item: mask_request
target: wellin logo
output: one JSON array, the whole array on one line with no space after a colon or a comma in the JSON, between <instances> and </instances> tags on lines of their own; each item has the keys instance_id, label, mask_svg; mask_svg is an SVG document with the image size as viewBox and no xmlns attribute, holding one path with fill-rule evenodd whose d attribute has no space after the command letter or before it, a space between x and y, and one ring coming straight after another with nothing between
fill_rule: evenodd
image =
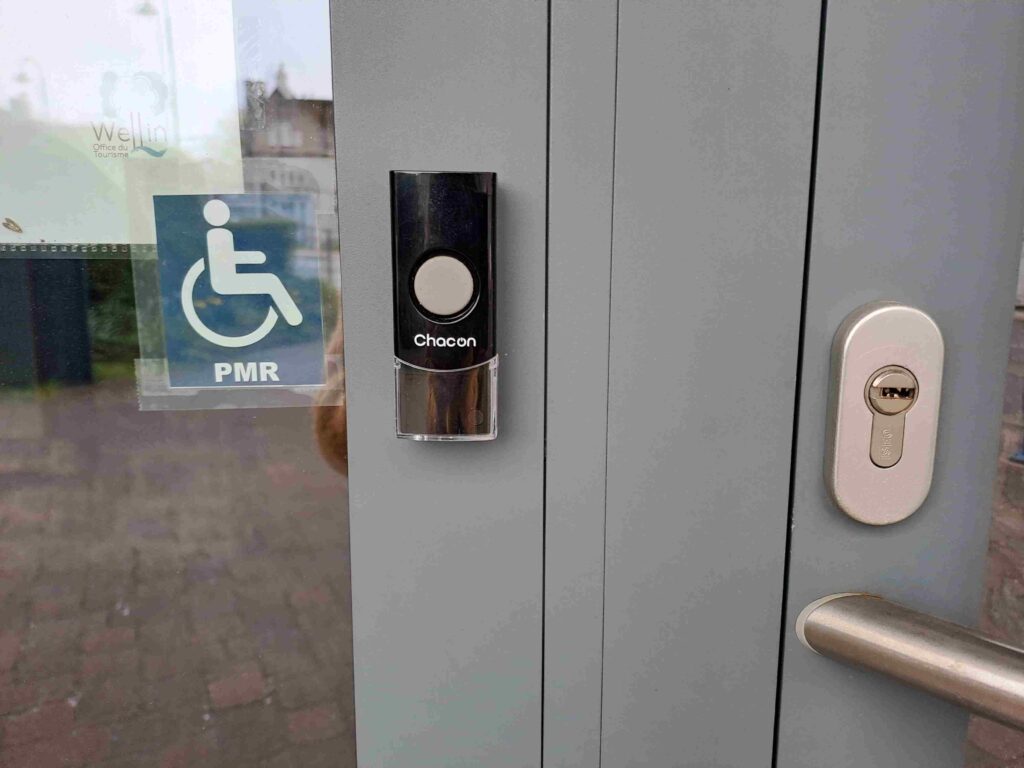
<instances>
[{"instance_id":1,"label":"wellin logo","mask_svg":"<svg viewBox=\"0 0 1024 768\"><path fill-rule=\"evenodd\" d=\"M140 114L136 112L129 112L129 125L125 126L117 121L111 121L91 124L97 143L93 147L95 151L122 152L122 155L106 155L127 157L127 153L141 151L153 157L162 157L167 152L167 130L161 125L154 125L144 122ZM164 145L160 150L151 144Z\"/></svg>"},{"instance_id":2,"label":"wellin logo","mask_svg":"<svg viewBox=\"0 0 1024 768\"><path fill-rule=\"evenodd\" d=\"M135 72L129 77L123 77L111 70L103 74L99 90L103 115L102 120L90 124L96 142L91 146L95 156L99 158L128 158L130 154L141 152L153 158L160 158L166 154L168 145L168 132L164 123L154 119L164 114L170 92L160 74L152 72Z\"/></svg>"}]
</instances>

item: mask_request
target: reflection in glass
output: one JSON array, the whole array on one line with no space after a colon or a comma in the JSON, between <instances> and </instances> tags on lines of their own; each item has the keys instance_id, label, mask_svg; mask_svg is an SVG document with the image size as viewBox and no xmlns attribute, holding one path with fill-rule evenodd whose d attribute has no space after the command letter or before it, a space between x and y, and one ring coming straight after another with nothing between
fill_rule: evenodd
<instances>
[{"instance_id":1,"label":"reflection in glass","mask_svg":"<svg viewBox=\"0 0 1024 768\"><path fill-rule=\"evenodd\" d=\"M353 766L354 742L343 368L335 363L314 407L141 411L137 367L144 351L163 343L158 299L152 208L153 194L298 193L313 204L289 270L322 291L329 360L342 360L333 127L326 0L299 0L279 5L264 0L121 0L103 4L63 4L59 18L26 4L5 3L0 15L5 44L0 51L0 329L0 766L58 766Z\"/></svg>"},{"instance_id":2,"label":"reflection in glass","mask_svg":"<svg viewBox=\"0 0 1024 768\"><path fill-rule=\"evenodd\" d=\"M1024 305L1024 269L1022 269L1013 321L1010 354L1005 383L1000 451L997 466L988 554L984 601L980 627L997 638L1018 647L1024 647L1024 464L1021 460L1024 443ZM1024 758L1024 733L978 717L972 717L968 733L965 765L969 768L990 768L1003 765L1014 765Z\"/></svg>"}]
</instances>

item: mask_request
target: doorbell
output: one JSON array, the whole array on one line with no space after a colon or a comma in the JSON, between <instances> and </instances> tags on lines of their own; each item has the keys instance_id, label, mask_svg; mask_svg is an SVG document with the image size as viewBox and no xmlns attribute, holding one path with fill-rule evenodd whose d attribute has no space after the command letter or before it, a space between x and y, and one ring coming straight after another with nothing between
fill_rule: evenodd
<instances>
[{"instance_id":1,"label":"doorbell","mask_svg":"<svg viewBox=\"0 0 1024 768\"><path fill-rule=\"evenodd\" d=\"M392 171L390 175L391 197L396 395L396 427L397 437L427 441L490 440L497 437L497 357L495 335L495 173L483 172L440 172Z\"/></svg>"}]
</instances>

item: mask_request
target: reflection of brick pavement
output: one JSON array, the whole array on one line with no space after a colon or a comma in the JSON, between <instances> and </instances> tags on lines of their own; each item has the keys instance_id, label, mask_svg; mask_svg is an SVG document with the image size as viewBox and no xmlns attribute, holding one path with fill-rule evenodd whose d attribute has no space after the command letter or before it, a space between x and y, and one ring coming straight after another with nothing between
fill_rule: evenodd
<instances>
[{"instance_id":1,"label":"reflection of brick pavement","mask_svg":"<svg viewBox=\"0 0 1024 768\"><path fill-rule=\"evenodd\" d=\"M314 447L309 411L297 409L138 413L130 384L58 390L39 399L0 394L0 768L237 768L343 768L354 765L350 604L345 481L326 467ZM1017 313L1007 382L982 628L1024 647L1024 464L1009 458L1024 449L1024 313ZM1024 734L974 717L967 745L966 768L1024 768Z\"/></svg>"},{"instance_id":2,"label":"reflection of brick pavement","mask_svg":"<svg viewBox=\"0 0 1024 768\"><path fill-rule=\"evenodd\" d=\"M297 409L138 413L131 384L120 383L58 390L39 400L3 395L0 410L0 768L103 767L207 768L214 766L281 768L354 766L349 571L345 481L324 465L314 445L309 411Z\"/></svg>"},{"instance_id":3,"label":"reflection of brick pavement","mask_svg":"<svg viewBox=\"0 0 1024 768\"><path fill-rule=\"evenodd\" d=\"M1004 393L1002 439L994 497L994 504L988 556L984 609L980 625L983 629L1008 642L1024 647L1024 464L1010 458L1024 450L1024 313L1018 311L1015 318L1012 343ZM977 717L972 719L968 736L966 768L1024 768L1024 734Z\"/></svg>"}]
</instances>

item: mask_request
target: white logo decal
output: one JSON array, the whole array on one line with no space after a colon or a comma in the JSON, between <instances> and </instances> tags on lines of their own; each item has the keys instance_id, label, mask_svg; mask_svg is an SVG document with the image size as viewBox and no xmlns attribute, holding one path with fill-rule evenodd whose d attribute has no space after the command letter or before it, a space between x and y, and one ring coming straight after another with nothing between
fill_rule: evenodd
<instances>
[{"instance_id":1,"label":"white logo decal","mask_svg":"<svg viewBox=\"0 0 1024 768\"><path fill-rule=\"evenodd\" d=\"M476 339L472 337L436 337L423 333L414 335L414 344L418 347L476 347L477 343Z\"/></svg>"},{"instance_id":2,"label":"white logo decal","mask_svg":"<svg viewBox=\"0 0 1024 768\"><path fill-rule=\"evenodd\" d=\"M216 362L214 366L215 381L220 384L227 377L232 377L235 382L264 382L268 381L279 382L278 369L278 364L274 362Z\"/></svg>"},{"instance_id":3,"label":"white logo decal","mask_svg":"<svg viewBox=\"0 0 1024 768\"><path fill-rule=\"evenodd\" d=\"M270 273L239 273L236 266L262 264L266 262L266 254L260 251L235 251L233 233L222 227L230 219L230 209L224 201L215 199L206 203L203 211L205 220L213 227L207 232L207 246L211 287L218 295L267 295L271 297L281 314L289 325L296 326L302 322L302 314L278 276ZM205 269L205 258L199 258L186 273L182 286L181 303L187 322L203 339L222 347L239 348L251 345L263 339L274 327L278 319L278 312L272 305L260 326L250 333L238 336L227 336L215 332L204 324L195 311L193 295L196 282Z\"/></svg>"}]
</instances>

